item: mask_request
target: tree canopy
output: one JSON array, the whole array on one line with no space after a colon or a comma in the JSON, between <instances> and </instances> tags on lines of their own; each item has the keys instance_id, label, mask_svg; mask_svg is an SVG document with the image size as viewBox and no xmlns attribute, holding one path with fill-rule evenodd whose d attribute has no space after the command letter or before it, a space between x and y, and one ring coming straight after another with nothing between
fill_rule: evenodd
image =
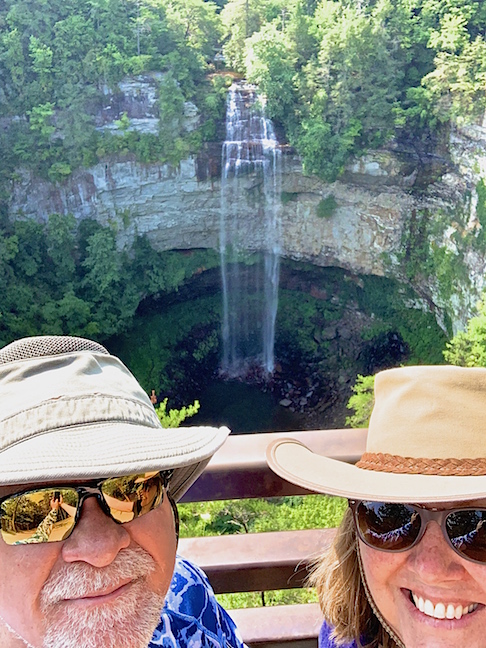
<instances>
[{"instance_id":1,"label":"tree canopy","mask_svg":"<svg viewBox=\"0 0 486 648\"><path fill-rule=\"evenodd\" d=\"M0 347L20 337L43 334L58 334L79 335L101 340L126 330L131 323L139 304L145 297L164 291L175 290L202 265L209 263L208 253L196 251L187 256L174 252L161 253L154 250L146 238L138 237L130 249L117 250L114 230L109 227L103 227L94 221L84 220L77 230L74 217L52 214L45 225L29 220L5 223L0 229Z\"/></svg>"},{"instance_id":2,"label":"tree canopy","mask_svg":"<svg viewBox=\"0 0 486 648\"><path fill-rule=\"evenodd\" d=\"M264 2L229 0L221 13L226 32L225 50L229 63L258 85L267 97L269 116L282 123L290 140L302 156L305 169L332 181L343 169L350 156L381 145L394 136L425 142L445 123L467 123L481 117L485 107L486 44L484 38L486 10L480 0L364 0L357 2L346 0L276 0Z\"/></svg>"},{"instance_id":3,"label":"tree canopy","mask_svg":"<svg viewBox=\"0 0 486 648\"><path fill-rule=\"evenodd\" d=\"M129 133L124 137L109 135L96 128L95 115L102 112L108 92L117 92L117 83L126 76L155 71L168 75L177 85L182 101L196 100L204 112L204 98L214 90L205 76L219 42L221 27L217 5L207 0L7 0L0 4L0 148L7 153L0 163L0 172L4 179L12 176L18 166L25 166L54 181L61 181L79 166L89 166L108 154L132 150L142 161L167 160L174 148L169 144L164 147L167 132L156 135ZM194 136L180 152L186 156L200 141Z\"/></svg>"},{"instance_id":4,"label":"tree canopy","mask_svg":"<svg viewBox=\"0 0 486 648\"><path fill-rule=\"evenodd\" d=\"M381 145L394 136L427 142L445 124L474 122L485 110L486 54L486 8L481 0L243 0L68 0L6 0L0 7L0 145L6 153L0 164L2 174L12 177L17 166L27 166L55 181L62 181L78 166L88 166L106 155L133 152L143 162L163 160L175 163L198 148L204 139L216 137L214 122L223 119L222 85L216 81L214 55L222 46L227 70L242 74L266 95L269 115L283 126L288 139L302 156L305 169L330 181L337 177L351 156ZM158 136L128 131L116 137L96 130L94 114L102 109L107 90L116 91L117 84L124 76L157 71L163 74L159 89L161 122ZM199 131L185 138L180 129L181 104L195 100L204 117Z\"/></svg>"}]
</instances>

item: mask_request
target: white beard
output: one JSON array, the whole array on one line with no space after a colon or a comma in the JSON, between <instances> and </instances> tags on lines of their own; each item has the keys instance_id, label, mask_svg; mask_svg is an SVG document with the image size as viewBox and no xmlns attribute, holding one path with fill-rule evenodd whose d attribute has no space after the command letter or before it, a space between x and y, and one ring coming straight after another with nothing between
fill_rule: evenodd
<instances>
[{"instance_id":1,"label":"white beard","mask_svg":"<svg viewBox=\"0 0 486 648\"><path fill-rule=\"evenodd\" d=\"M41 591L41 607L45 621L45 631L43 648L146 648L160 619L160 613L164 603L164 596L151 590L147 584L147 577L155 568L155 564L151 556L140 547L123 549L109 566L102 568L97 568L82 562L64 565L61 570L47 580ZM127 578L133 581L126 592L118 596L115 602L110 602L88 609L79 610L66 599L82 597L99 590L118 585Z\"/></svg>"}]
</instances>

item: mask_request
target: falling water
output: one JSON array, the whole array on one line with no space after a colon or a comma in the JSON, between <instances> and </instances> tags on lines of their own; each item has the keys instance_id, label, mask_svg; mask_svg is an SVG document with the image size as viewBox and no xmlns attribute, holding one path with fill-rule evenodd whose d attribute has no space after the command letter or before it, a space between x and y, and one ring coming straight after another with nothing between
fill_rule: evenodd
<instances>
[{"instance_id":1,"label":"falling water","mask_svg":"<svg viewBox=\"0 0 486 648\"><path fill-rule=\"evenodd\" d=\"M275 326L278 303L280 244L281 176L281 154L272 124L264 115L263 107L253 87L240 83L232 86L228 94L226 120L226 138L222 154L222 176L220 241L223 299L223 373L230 376L244 375L252 364L259 365L267 374L274 371Z\"/></svg>"}]
</instances>

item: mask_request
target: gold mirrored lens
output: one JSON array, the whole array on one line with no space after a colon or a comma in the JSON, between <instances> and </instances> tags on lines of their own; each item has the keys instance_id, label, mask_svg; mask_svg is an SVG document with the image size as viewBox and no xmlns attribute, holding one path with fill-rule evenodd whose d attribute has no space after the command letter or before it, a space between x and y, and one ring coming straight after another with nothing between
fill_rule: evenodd
<instances>
[{"instance_id":1,"label":"gold mirrored lens","mask_svg":"<svg viewBox=\"0 0 486 648\"><path fill-rule=\"evenodd\" d=\"M74 527L76 512L79 501L78 493L73 488L53 488L38 489L15 495L3 501L0 507L1 514L0 527L3 540L10 545L33 544L57 541L67 538Z\"/></svg>"},{"instance_id":2,"label":"gold mirrored lens","mask_svg":"<svg viewBox=\"0 0 486 648\"><path fill-rule=\"evenodd\" d=\"M120 523L128 522L155 509L163 500L164 482L160 472L146 473L108 479L103 482L101 488L105 502L109 508L111 516Z\"/></svg>"}]
</instances>

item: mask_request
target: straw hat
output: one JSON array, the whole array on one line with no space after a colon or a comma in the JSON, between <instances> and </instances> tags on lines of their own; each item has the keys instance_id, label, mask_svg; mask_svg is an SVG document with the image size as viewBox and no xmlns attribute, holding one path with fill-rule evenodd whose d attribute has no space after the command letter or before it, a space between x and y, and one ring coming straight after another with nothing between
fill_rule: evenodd
<instances>
[{"instance_id":1,"label":"straw hat","mask_svg":"<svg viewBox=\"0 0 486 648\"><path fill-rule=\"evenodd\" d=\"M202 471L215 451L222 445L229 433L228 428L198 427L162 428L150 399L127 368L101 345L81 338L58 336L40 336L18 340L0 350L0 485L118 476L157 470L175 470L169 486L174 499L180 498Z\"/></svg>"},{"instance_id":2,"label":"straw hat","mask_svg":"<svg viewBox=\"0 0 486 648\"><path fill-rule=\"evenodd\" d=\"M486 497L486 369L449 366L413 366L388 370L377 374L375 380L375 403L369 425L366 452L355 466L314 453L301 443L291 439L280 439L270 445L266 453L269 466L284 479L311 490L350 498L375 501L424 503L428 502L461 501Z\"/></svg>"}]
</instances>

